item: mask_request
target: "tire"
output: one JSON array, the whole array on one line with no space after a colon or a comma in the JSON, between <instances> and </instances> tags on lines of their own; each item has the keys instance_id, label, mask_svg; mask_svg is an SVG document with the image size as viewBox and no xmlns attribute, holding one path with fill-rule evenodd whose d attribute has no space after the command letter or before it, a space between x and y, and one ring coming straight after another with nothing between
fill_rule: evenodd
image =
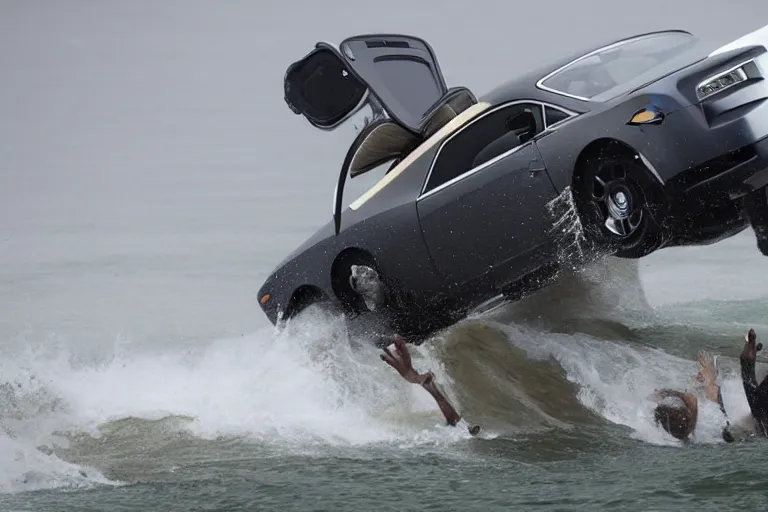
<instances>
[{"instance_id":1,"label":"tire","mask_svg":"<svg viewBox=\"0 0 768 512\"><path fill-rule=\"evenodd\" d=\"M574 198L583 227L585 236L592 245L595 252L608 254L624 258L635 259L643 257L664 246L663 220L667 210L667 201L662 187L636 154L625 151L610 150L598 152L589 156L574 177Z\"/></svg>"}]
</instances>

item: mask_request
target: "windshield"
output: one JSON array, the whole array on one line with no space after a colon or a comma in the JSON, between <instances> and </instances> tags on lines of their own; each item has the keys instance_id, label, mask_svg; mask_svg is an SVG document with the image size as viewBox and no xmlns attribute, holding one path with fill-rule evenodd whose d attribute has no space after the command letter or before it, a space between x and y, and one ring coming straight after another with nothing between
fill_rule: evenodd
<instances>
[{"instance_id":1,"label":"windshield","mask_svg":"<svg viewBox=\"0 0 768 512\"><path fill-rule=\"evenodd\" d=\"M577 59L540 80L537 84L540 88L582 100L588 100L632 80L673 59L684 52L692 44L696 41L696 37L684 32L662 32L643 36L619 42L597 50Z\"/></svg>"}]
</instances>

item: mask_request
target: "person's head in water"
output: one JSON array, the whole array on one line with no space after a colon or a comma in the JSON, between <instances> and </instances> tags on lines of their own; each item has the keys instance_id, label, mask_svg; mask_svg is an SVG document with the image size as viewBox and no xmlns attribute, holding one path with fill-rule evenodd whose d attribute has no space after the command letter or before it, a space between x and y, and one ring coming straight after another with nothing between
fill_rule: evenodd
<instances>
[{"instance_id":1,"label":"person's head in water","mask_svg":"<svg viewBox=\"0 0 768 512\"><path fill-rule=\"evenodd\" d=\"M654 417L656 425L661 427L672 436L680 440L685 440L695 429L697 421L698 411L698 400L693 394L686 392L682 392L670 389L661 389L655 391L655 397L657 404L654 410Z\"/></svg>"},{"instance_id":2,"label":"person's head in water","mask_svg":"<svg viewBox=\"0 0 768 512\"><path fill-rule=\"evenodd\" d=\"M654 417L656 424L660 426L666 431L674 437L681 440L685 440L693 430L695 426L695 418L691 411L686 407L676 407L671 405L661 404L654 409Z\"/></svg>"}]
</instances>

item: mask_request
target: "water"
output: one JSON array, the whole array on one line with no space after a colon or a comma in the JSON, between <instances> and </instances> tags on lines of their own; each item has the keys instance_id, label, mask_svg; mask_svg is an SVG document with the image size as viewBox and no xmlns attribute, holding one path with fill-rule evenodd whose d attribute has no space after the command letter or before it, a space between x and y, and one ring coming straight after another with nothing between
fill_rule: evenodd
<instances>
[{"instance_id":1,"label":"water","mask_svg":"<svg viewBox=\"0 0 768 512\"><path fill-rule=\"evenodd\" d=\"M682 26L724 42L765 23L768 6L747 1L711 6L705 17L694 2L626 4L602 1L511 6L502 2L389 3L388 10L366 15L365 4L292 2L262 8L251 2L184 2L105 4L78 1L65 3L0 2L0 62L4 71L0 102L0 510L430 510L587 509L591 510L754 509L764 504L766 479L758 472L767 452L762 442L726 445L718 439L722 419L716 407L703 406L694 442L682 445L652 426L648 396L657 386L691 387L699 348L721 354L724 399L732 419L748 412L736 370L742 335L751 326L764 333L768 261L757 253L749 232L711 247L662 251L636 264L609 259L519 304L466 320L413 352L417 368L434 372L467 421L484 426L479 438L446 425L427 393L402 381L362 339L353 348L344 343L339 320L310 313L278 335L259 312L255 292L273 265L315 228L329 203L349 132L318 134L284 108L281 80L286 65L305 53L317 39L337 40L353 32L389 30L423 35L436 47L448 81L482 92L513 72L592 41L650 29Z\"/></svg>"}]
</instances>

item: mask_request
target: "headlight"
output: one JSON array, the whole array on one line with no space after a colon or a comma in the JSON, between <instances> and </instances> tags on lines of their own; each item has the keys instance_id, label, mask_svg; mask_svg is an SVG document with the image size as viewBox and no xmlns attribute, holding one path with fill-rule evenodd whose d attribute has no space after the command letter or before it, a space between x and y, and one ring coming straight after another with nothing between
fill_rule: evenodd
<instances>
[{"instance_id":1,"label":"headlight","mask_svg":"<svg viewBox=\"0 0 768 512\"><path fill-rule=\"evenodd\" d=\"M700 83L697 87L697 97L701 100L723 91L745 81L749 78L745 66L750 63L745 63L736 67L709 78Z\"/></svg>"}]
</instances>

